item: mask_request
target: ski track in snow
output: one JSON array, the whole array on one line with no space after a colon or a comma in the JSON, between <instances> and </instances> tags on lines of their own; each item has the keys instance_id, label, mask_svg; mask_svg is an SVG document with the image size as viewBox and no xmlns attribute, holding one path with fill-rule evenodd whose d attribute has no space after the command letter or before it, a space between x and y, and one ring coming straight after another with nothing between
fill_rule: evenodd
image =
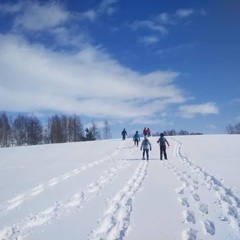
<instances>
[{"instance_id":1,"label":"ski track in snow","mask_svg":"<svg viewBox=\"0 0 240 240\"><path fill-rule=\"evenodd\" d=\"M114 158L123 147L126 142L122 141L118 149L117 149L110 155L93 163L83 166L85 170L107 160L114 160L114 166L105 171L104 174L94 181L89 183L85 188L78 191L68 200L64 202L58 201L53 205L42 211L34 214L30 214L25 218L11 226L6 226L2 229L0 229L0 240L21 240L25 238L34 231L35 228L43 225L50 224L54 220L58 219L68 214L80 211L84 204L86 202L98 196L103 188L105 186L111 182L118 173L120 169L130 166L129 161L123 160L115 160ZM49 181L45 182L23 194L19 194L14 198L6 202L8 203L5 207L5 211L12 210L21 204L26 200L34 196L37 196L39 193L44 191L49 185ZM76 169L57 178L53 178L50 186L54 186L62 180L73 176L81 172L81 167L80 169ZM133 158L133 155L137 148L130 148L127 153L127 158ZM126 191L130 190L132 194L136 191L139 185L130 187L131 182L129 181L128 190L126 186ZM137 184L137 178L135 181L133 180L139 176L134 176L132 180L132 184ZM141 162L138 168L142 169L143 167ZM125 200L128 193L126 193ZM128 203L130 200L129 196ZM15 203L15 207L13 207Z\"/></svg>"},{"instance_id":2,"label":"ski track in snow","mask_svg":"<svg viewBox=\"0 0 240 240\"><path fill-rule=\"evenodd\" d=\"M233 228L233 233L230 239L239 239L240 233L240 198L236 195L232 189L225 186L222 181L203 170L201 167L197 166L181 153L181 142L173 139L176 143L174 149L174 156L180 159L180 163L185 166L187 170L184 171L174 166L174 163L170 161L162 161L163 166L172 171L178 178L182 182L182 186L176 190L180 204L184 208L183 213L183 222L192 225L182 232L182 240L193 240L198 239L198 230L194 229L194 226L199 223L202 225L203 233L208 237L215 234L217 230L213 221L207 217L209 211L207 203L202 202L201 196L198 192L198 189L203 186L209 193L213 195L219 216L219 219L228 223ZM202 219L196 219L196 208ZM194 207L189 203L194 201ZM190 195L191 199L188 199Z\"/></svg>"},{"instance_id":3,"label":"ski track in snow","mask_svg":"<svg viewBox=\"0 0 240 240\"><path fill-rule=\"evenodd\" d=\"M112 239L122 240L126 236L128 228L130 224L130 219L133 206L133 200L136 194L141 188L143 182L148 171L148 167L149 161L141 161L141 162L132 177L128 181L121 191L118 192L107 205L107 207L102 217L99 221L99 226L96 230L92 231L89 237L90 240L114 240Z\"/></svg>"},{"instance_id":4,"label":"ski track in snow","mask_svg":"<svg viewBox=\"0 0 240 240\"><path fill-rule=\"evenodd\" d=\"M85 171L88 169L92 168L106 161L112 160L122 149L124 145L124 142L121 142L119 146L114 152L107 156L90 163L89 163L78 168L76 168L69 172L63 174L57 177L53 177L46 181L38 184L37 186L33 187L33 188L21 193L16 193L14 197L8 200L7 200L2 204L0 204L0 216L4 214L8 211L10 211L18 207L26 201L38 195L48 189L56 185Z\"/></svg>"}]
</instances>

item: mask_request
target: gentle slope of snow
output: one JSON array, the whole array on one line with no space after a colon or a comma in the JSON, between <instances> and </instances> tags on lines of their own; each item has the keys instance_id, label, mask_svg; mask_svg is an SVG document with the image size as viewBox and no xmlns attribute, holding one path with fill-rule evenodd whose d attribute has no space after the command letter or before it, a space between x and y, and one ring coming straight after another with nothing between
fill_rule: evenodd
<instances>
[{"instance_id":1,"label":"gentle slope of snow","mask_svg":"<svg viewBox=\"0 0 240 240\"><path fill-rule=\"evenodd\" d=\"M131 240L160 240L180 239L184 240L205 239L240 239L240 182L239 178L240 160L239 135L208 135L204 136L181 136L167 137L171 147L167 149L168 160L159 161L159 148L156 142L158 137L150 137L152 148L149 161L141 160L143 154L138 147L133 146L132 139L123 140L118 139L62 144L43 145L0 149L0 239L57 240L73 239L108 240L120 239Z\"/></svg>"}]
</instances>

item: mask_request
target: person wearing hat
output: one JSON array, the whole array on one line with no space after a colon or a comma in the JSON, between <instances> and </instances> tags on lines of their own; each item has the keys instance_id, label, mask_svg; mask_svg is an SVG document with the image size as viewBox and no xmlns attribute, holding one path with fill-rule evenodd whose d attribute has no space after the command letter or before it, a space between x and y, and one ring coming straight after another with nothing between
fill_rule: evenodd
<instances>
[{"instance_id":1,"label":"person wearing hat","mask_svg":"<svg viewBox=\"0 0 240 240\"><path fill-rule=\"evenodd\" d=\"M152 150L150 141L147 139L147 136L144 136L144 140L143 140L140 148L141 152L143 149L143 158L142 158L144 161L145 157L145 152L146 154L147 160L149 160L149 149L150 151Z\"/></svg>"},{"instance_id":2,"label":"person wearing hat","mask_svg":"<svg viewBox=\"0 0 240 240\"><path fill-rule=\"evenodd\" d=\"M140 141L140 137L138 132L137 130L133 137L134 145L137 145L137 148Z\"/></svg>"},{"instance_id":3,"label":"person wearing hat","mask_svg":"<svg viewBox=\"0 0 240 240\"><path fill-rule=\"evenodd\" d=\"M158 144L159 142L160 148L160 160L162 160L162 156L164 155L165 160L167 160L166 145L166 143L169 147L170 146L166 138L165 139L163 132L162 134L161 132L160 137L157 142Z\"/></svg>"}]
</instances>

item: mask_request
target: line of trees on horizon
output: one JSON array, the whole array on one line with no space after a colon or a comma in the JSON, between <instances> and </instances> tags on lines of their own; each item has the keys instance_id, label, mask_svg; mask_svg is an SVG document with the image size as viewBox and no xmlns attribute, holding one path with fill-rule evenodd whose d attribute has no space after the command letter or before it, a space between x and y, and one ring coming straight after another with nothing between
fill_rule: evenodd
<instances>
[{"instance_id":1,"label":"line of trees on horizon","mask_svg":"<svg viewBox=\"0 0 240 240\"><path fill-rule=\"evenodd\" d=\"M96 123L94 122L91 123L90 127L84 128L80 117L76 115L69 116L62 114L60 115L56 114L49 117L45 126L40 121L36 116L27 116L23 114L19 114L14 120L12 117L8 117L6 113L2 112L0 115L0 146L3 147L17 146L32 145L42 144L59 143L73 142L86 141L90 141L94 140L101 139L101 135L98 127ZM111 137L111 129L109 124L107 120L105 120L103 130L103 138L107 139Z\"/></svg>"},{"instance_id":2,"label":"line of trees on horizon","mask_svg":"<svg viewBox=\"0 0 240 240\"><path fill-rule=\"evenodd\" d=\"M238 123L234 125L229 124L226 128L227 133L230 134L240 134L240 123Z\"/></svg>"},{"instance_id":3,"label":"line of trees on horizon","mask_svg":"<svg viewBox=\"0 0 240 240\"><path fill-rule=\"evenodd\" d=\"M174 129L170 130L166 130L162 132L165 136L170 136L183 135L181 136L186 135L203 135L202 133L198 132L189 132L186 130L180 130L178 131ZM161 134L157 132L158 133L154 134L152 135L155 136L153 135L158 136Z\"/></svg>"},{"instance_id":4,"label":"line of trees on horizon","mask_svg":"<svg viewBox=\"0 0 240 240\"><path fill-rule=\"evenodd\" d=\"M104 125L102 129L102 137L100 131L96 123L94 122L91 123L90 127L84 128L80 117L76 115L69 116L62 114L60 115L56 114L48 117L47 122L44 126L37 117L33 115L31 116L27 116L23 114L18 114L18 116L14 119L8 116L5 112L0 112L0 147L20 146L29 145L45 144L58 143L75 142L84 141L91 141L101 139L111 139L111 128L107 120L104 121ZM202 135L202 133L196 132L189 132L185 130L176 131L175 128L171 130L167 130L163 132L165 136L186 135ZM229 134L240 134L240 123L234 125L229 124L226 128L226 132ZM157 132L152 134L152 136L158 136L161 134Z\"/></svg>"}]
</instances>

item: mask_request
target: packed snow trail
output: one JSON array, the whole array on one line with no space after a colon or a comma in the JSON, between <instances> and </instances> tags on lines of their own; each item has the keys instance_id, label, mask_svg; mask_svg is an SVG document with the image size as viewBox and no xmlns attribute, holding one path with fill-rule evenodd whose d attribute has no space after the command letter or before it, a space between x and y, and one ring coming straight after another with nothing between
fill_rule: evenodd
<instances>
[{"instance_id":1,"label":"packed snow trail","mask_svg":"<svg viewBox=\"0 0 240 240\"><path fill-rule=\"evenodd\" d=\"M149 161L142 161L139 165L132 177L130 178L124 188L115 195L108 205L108 206L103 215L102 219L99 220L100 225L98 229L93 231L89 239L92 240L102 240L100 239L109 240L116 239L121 240L125 237L130 223L131 214L132 210L133 200L136 194L141 188L141 186L147 173L148 165Z\"/></svg>"}]
</instances>

